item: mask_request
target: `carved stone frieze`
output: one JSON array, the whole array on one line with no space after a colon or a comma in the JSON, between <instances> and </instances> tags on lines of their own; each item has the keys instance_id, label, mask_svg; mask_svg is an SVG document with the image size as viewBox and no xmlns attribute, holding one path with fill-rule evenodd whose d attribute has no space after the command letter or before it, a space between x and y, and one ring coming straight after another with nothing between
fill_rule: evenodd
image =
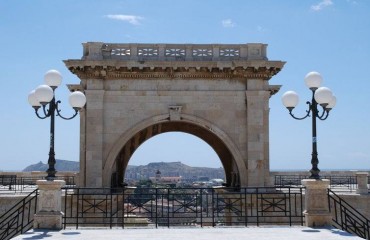
<instances>
[{"instance_id":1,"label":"carved stone frieze","mask_svg":"<svg viewBox=\"0 0 370 240\"><path fill-rule=\"evenodd\" d=\"M187 64L187 66L175 66L179 64L173 64L173 66L162 67L154 66L125 66L121 67L105 65L100 65L96 63L93 65L77 64L76 60L73 61L65 61L66 64L71 72L75 74L82 79L94 78L97 79L172 79L176 78L187 79L259 79L268 80L280 71L284 63L280 62L273 64L267 64L264 66L250 66L246 67L242 66L224 67L219 67L212 65L199 67L194 64L194 66Z\"/></svg>"}]
</instances>

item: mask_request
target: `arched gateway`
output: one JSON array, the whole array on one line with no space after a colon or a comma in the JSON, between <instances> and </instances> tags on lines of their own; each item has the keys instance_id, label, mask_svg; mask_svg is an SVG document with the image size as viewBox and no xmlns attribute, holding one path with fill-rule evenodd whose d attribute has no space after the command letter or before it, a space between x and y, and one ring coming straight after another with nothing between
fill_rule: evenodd
<instances>
[{"instance_id":1,"label":"arched gateway","mask_svg":"<svg viewBox=\"0 0 370 240\"><path fill-rule=\"evenodd\" d=\"M93 187L108 187L122 183L126 167L135 150L146 140L160 133L178 131L192 134L202 139L212 147L221 159L225 172L227 184L231 186L267 186L269 177L269 97L279 90L280 86L269 85L268 80L282 69L284 62L278 61L269 61L266 56L267 44L111 44L96 42L83 43L83 56L81 60L66 60L65 63L69 70L81 79L81 84L69 86L71 90L79 89L85 92L87 99L86 107L81 116L80 186Z\"/></svg>"}]
</instances>

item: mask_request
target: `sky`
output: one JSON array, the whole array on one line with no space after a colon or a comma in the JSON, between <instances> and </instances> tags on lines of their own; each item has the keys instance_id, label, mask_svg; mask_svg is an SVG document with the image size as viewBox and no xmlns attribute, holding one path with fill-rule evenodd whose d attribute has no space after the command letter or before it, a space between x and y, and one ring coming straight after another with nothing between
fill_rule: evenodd
<instances>
[{"instance_id":1,"label":"sky","mask_svg":"<svg viewBox=\"0 0 370 240\"><path fill-rule=\"evenodd\" d=\"M298 116L304 115L307 107L305 102L311 99L311 93L304 84L304 76L311 71L319 71L324 79L323 86L330 87L337 99L337 104L326 121L318 121L317 132L318 137L319 169L370 169L370 163L370 75L370 0L259 0L189 0L185 1L159 0L94 1L90 0L0 0L0 67L0 105L1 109L0 128L0 171L21 170L30 164L47 161L48 156L50 119L39 120L27 102L28 93L43 82L44 73L50 69L58 69L64 77L62 85L56 91L56 98L61 100L62 113L67 116L72 115L73 111L68 103L68 90L64 84L77 84L80 80L67 70L62 60L82 58L82 42L133 43L222 43L226 44L259 43L268 44L267 55L269 59L285 61L285 67L269 81L271 85L282 85L281 90L270 99L270 169L310 169L311 149L311 119L299 121L292 119L281 102L281 96L285 91L294 90L300 95L300 104L293 112ZM214 151L200 139L184 133L169 133L159 135L145 142L135 153L130 162L133 166L158 161L180 161L188 165L197 166L220 167L221 163ZM68 121L56 118L55 144L56 159L79 161L79 117Z\"/></svg>"}]
</instances>

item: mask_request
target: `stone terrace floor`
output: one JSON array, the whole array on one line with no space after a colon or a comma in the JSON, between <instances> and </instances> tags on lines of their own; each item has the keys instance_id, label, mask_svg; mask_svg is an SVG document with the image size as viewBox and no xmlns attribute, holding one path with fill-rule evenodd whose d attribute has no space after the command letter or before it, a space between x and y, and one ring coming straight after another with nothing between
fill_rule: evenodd
<instances>
[{"instance_id":1,"label":"stone terrace floor","mask_svg":"<svg viewBox=\"0 0 370 240\"><path fill-rule=\"evenodd\" d=\"M89 239L101 239L108 240L112 239L147 240L220 240L238 240L242 239L275 240L298 240L302 239L319 240L333 240L350 239L352 240L363 239L358 237L334 228L324 228L324 229L301 227L232 227L228 228L169 228L147 229L134 228L126 229L106 229L102 228L89 229L85 228L79 229L69 229L58 231L30 231L13 239Z\"/></svg>"}]
</instances>

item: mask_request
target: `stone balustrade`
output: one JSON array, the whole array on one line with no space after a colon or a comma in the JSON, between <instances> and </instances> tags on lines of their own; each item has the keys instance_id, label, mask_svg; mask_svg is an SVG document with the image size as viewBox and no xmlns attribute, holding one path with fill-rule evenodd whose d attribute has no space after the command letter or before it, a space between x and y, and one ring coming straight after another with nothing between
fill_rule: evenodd
<instances>
[{"instance_id":1,"label":"stone balustrade","mask_svg":"<svg viewBox=\"0 0 370 240\"><path fill-rule=\"evenodd\" d=\"M147 60L170 61L219 61L242 60L268 60L266 54L267 44L258 43L238 44L136 44L115 44L99 42L88 42L83 44L83 60L122 60L143 61Z\"/></svg>"}]
</instances>

